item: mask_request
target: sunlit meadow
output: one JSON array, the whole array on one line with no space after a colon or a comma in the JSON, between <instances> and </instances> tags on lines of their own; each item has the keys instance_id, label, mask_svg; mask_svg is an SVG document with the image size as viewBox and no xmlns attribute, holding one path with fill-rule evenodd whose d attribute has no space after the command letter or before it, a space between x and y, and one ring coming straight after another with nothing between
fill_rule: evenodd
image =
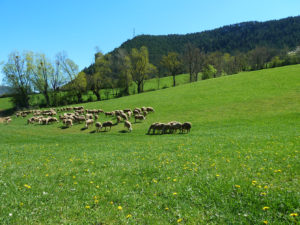
<instances>
[{"instance_id":1,"label":"sunlit meadow","mask_svg":"<svg viewBox=\"0 0 300 225\"><path fill-rule=\"evenodd\" d=\"M299 224L300 204L299 182L300 166L299 160L300 142L300 66L289 66L280 68L250 72L182 85L177 87L100 102L84 104L85 108L101 108L106 111L145 106L155 107L155 113L150 114L144 122L133 124L133 133L126 133L123 124L115 125L110 132L94 133L95 127L83 130L83 123L63 130L61 123L46 126L40 125L26 125L26 119L14 117L10 125L0 124L0 224L7 224L253 224ZM176 120L182 122L191 121L192 127L190 134L146 135L149 125L154 122L167 122ZM100 122L112 119L101 115ZM0 104L8 104L5 99L0 99Z\"/></svg>"}]
</instances>

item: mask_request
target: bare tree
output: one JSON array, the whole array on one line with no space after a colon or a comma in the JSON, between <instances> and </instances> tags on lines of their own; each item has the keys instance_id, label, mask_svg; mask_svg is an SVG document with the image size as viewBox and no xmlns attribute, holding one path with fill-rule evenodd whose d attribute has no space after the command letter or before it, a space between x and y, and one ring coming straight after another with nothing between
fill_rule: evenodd
<instances>
[{"instance_id":1,"label":"bare tree","mask_svg":"<svg viewBox=\"0 0 300 225\"><path fill-rule=\"evenodd\" d=\"M31 92L31 78L32 72L31 68L32 54L30 53L19 54L18 52L13 52L9 55L8 62L4 64L3 68L3 72L5 76L3 81L13 88L14 92L13 100L16 106L24 107L29 108L29 99L30 99L29 95Z\"/></svg>"}]
</instances>

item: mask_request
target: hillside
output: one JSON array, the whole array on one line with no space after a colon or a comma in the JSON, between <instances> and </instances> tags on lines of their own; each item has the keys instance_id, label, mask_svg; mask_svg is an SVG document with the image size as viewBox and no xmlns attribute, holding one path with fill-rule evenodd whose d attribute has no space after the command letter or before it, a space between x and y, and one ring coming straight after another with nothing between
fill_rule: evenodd
<instances>
[{"instance_id":1,"label":"hillside","mask_svg":"<svg viewBox=\"0 0 300 225\"><path fill-rule=\"evenodd\" d=\"M190 43L206 52L210 52L219 51L233 54L237 52L246 52L253 49L257 46L261 46L270 47L276 49L282 49L287 48L292 49L299 45L300 45L300 16L295 17L291 17L279 20L275 20L264 22L245 22L226 26L213 30L183 35L140 35L123 43L120 47L115 49L113 52L120 48L123 48L129 51L133 48L139 48L142 46L147 46L149 50L149 58L151 63L158 65L162 56L172 51L182 54L183 53L185 44Z\"/></svg>"},{"instance_id":2,"label":"hillside","mask_svg":"<svg viewBox=\"0 0 300 225\"><path fill-rule=\"evenodd\" d=\"M0 207L0 224L40 223L45 224L214 224L262 224L266 221L271 224L298 224L300 209L299 181L300 175L299 155L300 135L299 131L300 65L249 72L181 85L176 87L104 101L83 104L87 109L101 108L107 111L145 106L153 106L156 112L149 115L145 121L136 124L132 118L133 131L127 134L122 124L116 125L108 132L94 133L95 128L83 129L84 125L80 124L64 130L61 123L50 125L26 125L26 119L13 117L11 125L0 124L1 149L0 154L1 163L0 172L1 176L0 189L2 203ZM176 120L182 122L189 121L193 124L190 134L146 135L149 125L154 122L167 122ZM101 114L99 121L116 120Z\"/></svg>"},{"instance_id":3,"label":"hillside","mask_svg":"<svg viewBox=\"0 0 300 225\"><path fill-rule=\"evenodd\" d=\"M8 94L12 93L12 88L11 88L7 86L1 86L0 84L0 96L5 95L3 94Z\"/></svg>"}]
</instances>

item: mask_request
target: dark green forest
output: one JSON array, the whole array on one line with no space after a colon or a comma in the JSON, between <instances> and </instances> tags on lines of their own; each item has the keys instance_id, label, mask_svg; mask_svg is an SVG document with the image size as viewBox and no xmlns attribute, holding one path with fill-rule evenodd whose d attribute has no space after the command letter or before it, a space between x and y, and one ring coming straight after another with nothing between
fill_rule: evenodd
<instances>
[{"instance_id":1,"label":"dark green forest","mask_svg":"<svg viewBox=\"0 0 300 225\"><path fill-rule=\"evenodd\" d=\"M119 48L125 49L129 52L133 48L139 48L143 46L147 47L149 51L149 61L156 66L158 66L163 55L167 55L170 52L176 52L180 54L184 53L185 45L189 43L206 53L216 52L217 51L234 55L240 52L245 53L257 47L265 47L275 49L284 49L291 50L300 44L300 16L295 17L291 17L279 20L275 20L264 22L246 22L225 26L214 30L188 34L184 35L179 35L175 34L171 35L141 35L125 42L118 48L113 51L114 54Z\"/></svg>"}]
</instances>

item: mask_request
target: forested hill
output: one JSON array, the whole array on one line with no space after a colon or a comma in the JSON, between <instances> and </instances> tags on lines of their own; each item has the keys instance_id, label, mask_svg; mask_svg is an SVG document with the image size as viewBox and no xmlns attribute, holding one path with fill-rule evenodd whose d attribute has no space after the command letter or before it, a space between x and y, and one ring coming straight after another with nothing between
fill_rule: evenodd
<instances>
[{"instance_id":1,"label":"forested hill","mask_svg":"<svg viewBox=\"0 0 300 225\"><path fill-rule=\"evenodd\" d=\"M294 48L300 44L300 16L295 17L290 17L283 19L264 22L246 22L222 27L214 30L188 34L184 35L141 35L125 42L118 48L116 48L113 52L120 48L123 48L129 51L133 48L139 48L142 46L147 46L149 51L149 58L151 63L158 65L162 56L172 51L180 53L183 53L185 44L190 43L206 52L212 52L219 51L233 54L238 51L241 52L246 52L258 46L271 47L271 48L280 49L286 48L290 49Z\"/></svg>"}]
</instances>

